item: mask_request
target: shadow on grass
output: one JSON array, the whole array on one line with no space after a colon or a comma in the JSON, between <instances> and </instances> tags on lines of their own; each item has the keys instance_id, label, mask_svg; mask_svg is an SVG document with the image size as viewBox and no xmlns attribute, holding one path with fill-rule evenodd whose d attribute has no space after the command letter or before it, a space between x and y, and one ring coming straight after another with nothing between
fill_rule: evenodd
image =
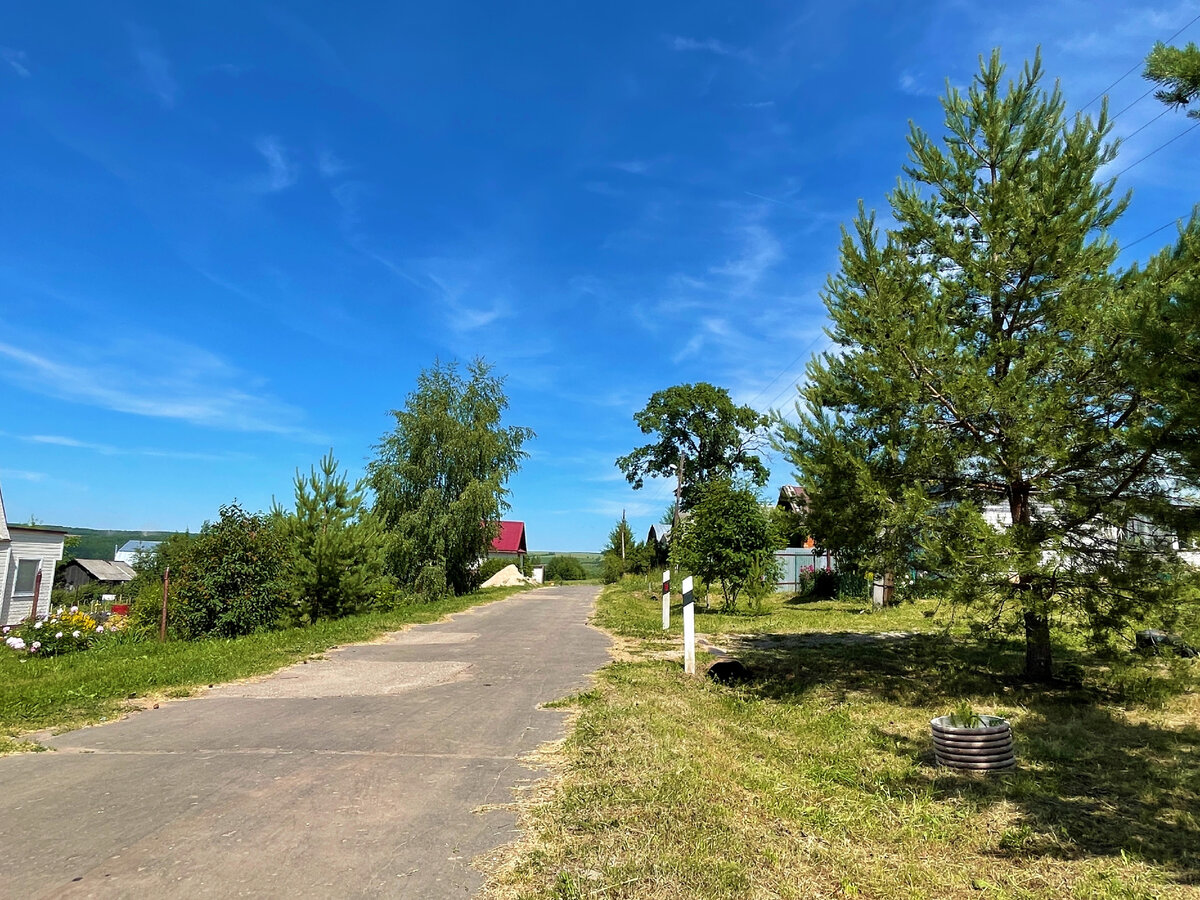
<instances>
[{"instance_id":1,"label":"shadow on grass","mask_svg":"<svg viewBox=\"0 0 1200 900\"><path fill-rule=\"evenodd\" d=\"M857 696L935 713L948 712L961 701L1021 708L1013 716L1019 768L1011 774L986 777L955 774L934 766L931 742L880 725L874 728L873 743L911 762L886 788L929 792L935 799L965 801L979 808L1005 801L1022 810L1022 826L1005 833L994 852L1010 858L1112 856L1129 855L1168 869L1181 884L1200 885L1200 729L1190 724L1169 727L1126 716L1119 706L1131 701L1119 682L1038 687L1001 673L1019 671L1024 646L1016 642L972 643L938 635L900 633L868 635L847 632L741 636L730 649L765 677L753 687L761 697L784 703L799 702L818 689L837 703ZM1190 678L1158 678L1159 699L1186 690L1200 664L1193 664ZM1061 659L1075 666L1087 666L1095 661L1062 650Z\"/></svg>"}]
</instances>

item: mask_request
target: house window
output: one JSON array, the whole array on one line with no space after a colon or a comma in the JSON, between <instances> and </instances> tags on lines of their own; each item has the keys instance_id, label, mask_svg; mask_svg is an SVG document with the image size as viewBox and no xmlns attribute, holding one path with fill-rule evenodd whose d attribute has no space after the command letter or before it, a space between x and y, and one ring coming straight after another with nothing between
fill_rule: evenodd
<instances>
[{"instance_id":1,"label":"house window","mask_svg":"<svg viewBox=\"0 0 1200 900\"><path fill-rule=\"evenodd\" d=\"M33 597L36 583L36 577L41 561L37 559L21 559L17 561L17 566L14 589L14 598L27 599Z\"/></svg>"}]
</instances>

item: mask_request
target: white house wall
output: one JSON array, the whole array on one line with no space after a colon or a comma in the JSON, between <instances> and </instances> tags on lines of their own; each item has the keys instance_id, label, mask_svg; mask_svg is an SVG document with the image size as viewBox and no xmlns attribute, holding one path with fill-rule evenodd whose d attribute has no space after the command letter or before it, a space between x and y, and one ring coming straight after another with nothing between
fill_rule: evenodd
<instances>
[{"instance_id":1,"label":"white house wall","mask_svg":"<svg viewBox=\"0 0 1200 900\"><path fill-rule=\"evenodd\" d=\"M3 581L3 594L0 600L0 617L4 625L15 624L29 617L32 610L30 600L14 601L12 594L15 584L17 561L24 559L40 559L42 576L37 602L38 613L45 614L49 608L56 563L63 557L64 535L60 533L25 530L10 525L11 540L5 551L0 551L7 559L6 570Z\"/></svg>"}]
</instances>

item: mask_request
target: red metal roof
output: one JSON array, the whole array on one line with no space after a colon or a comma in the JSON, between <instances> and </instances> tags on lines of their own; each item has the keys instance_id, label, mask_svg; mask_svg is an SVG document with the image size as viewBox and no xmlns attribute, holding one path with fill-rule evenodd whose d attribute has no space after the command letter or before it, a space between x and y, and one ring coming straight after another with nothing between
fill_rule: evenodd
<instances>
[{"instance_id":1,"label":"red metal roof","mask_svg":"<svg viewBox=\"0 0 1200 900\"><path fill-rule=\"evenodd\" d=\"M517 521L501 521L499 535L492 541L492 550L497 552L518 553L526 553L527 551L524 523Z\"/></svg>"}]
</instances>

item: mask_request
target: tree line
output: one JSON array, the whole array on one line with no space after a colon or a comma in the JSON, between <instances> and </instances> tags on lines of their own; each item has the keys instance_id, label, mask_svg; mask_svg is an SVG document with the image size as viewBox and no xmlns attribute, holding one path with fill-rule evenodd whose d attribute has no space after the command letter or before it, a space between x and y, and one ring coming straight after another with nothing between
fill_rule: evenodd
<instances>
[{"instance_id":1,"label":"tree line","mask_svg":"<svg viewBox=\"0 0 1200 900\"><path fill-rule=\"evenodd\" d=\"M386 609L401 603L435 600L477 588L481 566L509 506L507 483L527 456L523 446L535 435L530 429L502 423L508 404L503 379L480 357L466 366L440 362L421 372L403 407L391 412L396 424L376 444L364 478L352 484L331 451L307 472L295 474L293 502L286 506L277 502L269 512L247 512L236 501L227 505L195 535L175 535L165 541L139 567L132 617L146 627L158 626L165 573L169 571L168 626L177 637L233 636L285 624L303 624L369 609Z\"/></svg>"}]
</instances>

